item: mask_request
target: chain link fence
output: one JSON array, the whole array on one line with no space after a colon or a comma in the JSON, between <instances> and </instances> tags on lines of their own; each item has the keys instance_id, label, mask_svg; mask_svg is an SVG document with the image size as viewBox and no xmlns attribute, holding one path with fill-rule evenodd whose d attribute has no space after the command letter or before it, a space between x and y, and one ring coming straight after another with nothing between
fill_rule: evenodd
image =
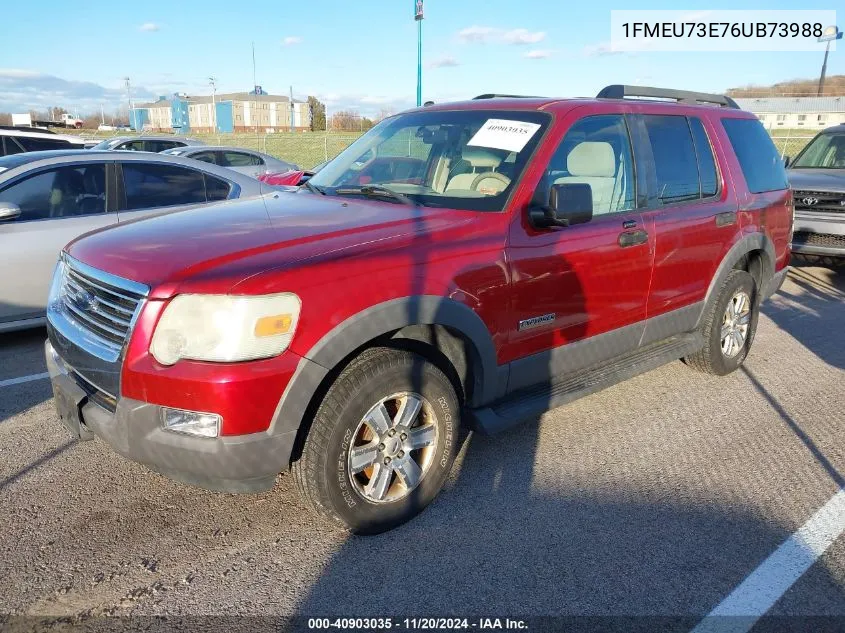
<instances>
[{"instance_id":1,"label":"chain link fence","mask_svg":"<svg viewBox=\"0 0 845 633\"><path fill-rule=\"evenodd\" d=\"M246 148L256 150L295 164L304 169L310 169L336 156L360 137L360 133L273 133L269 134L194 134L190 136L211 145L221 145Z\"/></svg>"},{"instance_id":2,"label":"chain link fence","mask_svg":"<svg viewBox=\"0 0 845 633\"><path fill-rule=\"evenodd\" d=\"M794 159L797 155L814 137L813 135L807 135L805 130L801 130L797 132L791 130L778 130L773 133L770 131L774 143L782 158L788 156Z\"/></svg>"},{"instance_id":3,"label":"chain link fence","mask_svg":"<svg viewBox=\"0 0 845 633\"><path fill-rule=\"evenodd\" d=\"M336 156L361 136L361 132L330 132L299 132L212 134L190 134L191 137L210 145L222 145L257 150L295 164L304 169L310 169ZM813 137L804 130L775 129L768 130L781 156L795 157ZM397 148L395 155L416 155L425 149L419 147L419 139L408 139L407 147ZM121 134L116 132L103 132L95 133L79 131L83 137L101 140ZM71 130L62 133L73 133ZM404 145L404 141L396 142Z\"/></svg>"}]
</instances>

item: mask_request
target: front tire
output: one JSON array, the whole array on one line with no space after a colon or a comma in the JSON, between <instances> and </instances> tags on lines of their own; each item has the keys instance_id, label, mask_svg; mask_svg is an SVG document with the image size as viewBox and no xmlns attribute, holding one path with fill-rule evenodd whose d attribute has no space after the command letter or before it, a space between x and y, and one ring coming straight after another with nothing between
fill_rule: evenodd
<instances>
[{"instance_id":1,"label":"front tire","mask_svg":"<svg viewBox=\"0 0 845 633\"><path fill-rule=\"evenodd\" d=\"M759 315L759 297L754 279L748 272L741 270L732 270L725 281L717 297L705 315L701 333L706 342L702 349L684 359L687 364L702 372L722 376L735 371L745 360L753 342Z\"/></svg>"},{"instance_id":2,"label":"front tire","mask_svg":"<svg viewBox=\"0 0 845 633\"><path fill-rule=\"evenodd\" d=\"M437 495L449 474L457 452L460 417L459 402L453 385L441 370L423 357L408 351L374 347L352 361L330 387L317 411L305 441L301 457L292 465L295 479L302 494L317 511L358 534L380 533L406 522L421 512Z\"/></svg>"}]
</instances>

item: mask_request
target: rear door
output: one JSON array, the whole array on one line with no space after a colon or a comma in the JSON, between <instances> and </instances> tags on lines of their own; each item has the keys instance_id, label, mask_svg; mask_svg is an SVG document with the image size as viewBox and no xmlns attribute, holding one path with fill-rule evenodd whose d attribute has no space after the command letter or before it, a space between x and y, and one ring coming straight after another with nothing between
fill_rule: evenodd
<instances>
[{"instance_id":1,"label":"rear door","mask_svg":"<svg viewBox=\"0 0 845 633\"><path fill-rule=\"evenodd\" d=\"M20 207L22 213L17 219L0 222L0 250L4 272L0 277L0 322L43 316L53 270L59 254L66 244L83 233L113 224L117 218L113 208L112 163L98 162L66 165L42 169L17 179L0 189L0 201L14 203Z\"/></svg>"},{"instance_id":2,"label":"rear door","mask_svg":"<svg viewBox=\"0 0 845 633\"><path fill-rule=\"evenodd\" d=\"M645 174L648 185L648 207L644 214L656 233L656 253L647 309L649 319L665 314L670 323L651 322L644 335L644 344L693 328L700 314L700 309L711 280L725 250L739 230L735 192L725 177L728 166L714 157L720 154L714 150L716 135L709 122L699 117L670 114L644 114L633 117L638 159L645 159L638 165Z\"/></svg>"},{"instance_id":3,"label":"rear door","mask_svg":"<svg viewBox=\"0 0 845 633\"><path fill-rule=\"evenodd\" d=\"M119 208L118 215L121 222L166 211L175 211L203 204L212 201L226 199L231 191L232 185L224 180L184 166L134 161L126 161L119 164L118 176L119 188L118 200Z\"/></svg>"}]
</instances>

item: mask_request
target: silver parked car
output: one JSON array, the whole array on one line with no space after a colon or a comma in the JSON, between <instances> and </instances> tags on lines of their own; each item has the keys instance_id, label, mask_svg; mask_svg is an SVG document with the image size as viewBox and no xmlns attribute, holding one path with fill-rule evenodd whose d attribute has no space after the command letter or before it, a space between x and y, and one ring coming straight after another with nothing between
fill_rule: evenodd
<instances>
[{"instance_id":1,"label":"silver parked car","mask_svg":"<svg viewBox=\"0 0 845 633\"><path fill-rule=\"evenodd\" d=\"M269 155L252 150L234 147L220 146L212 146L196 147L192 146L166 150L163 153L190 158L232 169L241 173L254 177L270 172L282 172L299 170L297 165L281 160Z\"/></svg>"},{"instance_id":2,"label":"silver parked car","mask_svg":"<svg viewBox=\"0 0 845 633\"><path fill-rule=\"evenodd\" d=\"M181 147L194 146L204 146L203 142L187 137L155 135L144 135L140 136L120 136L107 139L95 145L90 149L101 150L114 150L158 152Z\"/></svg>"},{"instance_id":3,"label":"silver parked car","mask_svg":"<svg viewBox=\"0 0 845 633\"><path fill-rule=\"evenodd\" d=\"M83 233L156 213L179 210L218 201L259 195L268 188L257 180L215 165L203 165L195 161L160 154L82 150L57 150L25 153L0 158L0 249L3 271L0 277L0 331L21 329L43 323L51 276L59 253L66 244Z\"/></svg>"}]
</instances>

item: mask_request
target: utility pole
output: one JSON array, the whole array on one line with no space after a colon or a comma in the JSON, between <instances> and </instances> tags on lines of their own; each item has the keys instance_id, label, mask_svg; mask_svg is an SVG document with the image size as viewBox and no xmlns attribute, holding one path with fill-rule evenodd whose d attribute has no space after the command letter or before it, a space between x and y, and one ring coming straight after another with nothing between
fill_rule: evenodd
<instances>
[{"instance_id":1,"label":"utility pole","mask_svg":"<svg viewBox=\"0 0 845 633\"><path fill-rule=\"evenodd\" d=\"M130 78L126 76L124 79L127 92L129 109L128 114L129 126L134 129L132 125L132 115L134 108L132 100Z\"/></svg>"},{"instance_id":2,"label":"utility pole","mask_svg":"<svg viewBox=\"0 0 845 633\"><path fill-rule=\"evenodd\" d=\"M817 96L822 96L823 94L826 71L830 46L830 42L835 40L842 39L843 34L835 24L827 27L823 30L822 35L818 38L818 42L826 42L826 48L818 86Z\"/></svg>"},{"instance_id":3,"label":"utility pole","mask_svg":"<svg viewBox=\"0 0 845 633\"><path fill-rule=\"evenodd\" d=\"M212 116L211 120L212 124L212 133L217 133L216 104L216 78L212 76L208 78L210 85L212 89Z\"/></svg>"},{"instance_id":4,"label":"utility pole","mask_svg":"<svg viewBox=\"0 0 845 633\"><path fill-rule=\"evenodd\" d=\"M423 0L415 0L415 18L418 28L418 52L417 75L417 107L422 106L422 22L424 18L424 13Z\"/></svg>"},{"instance_id":5,"label":"utility pole","mask_svg":"<svg viewBox=\"0 0 845 633\"><path fill-rule=\"evenodd\" d=\"M254 42L252 42L252 50L253 72L254 85L255 99L255 131L257 137L258 135L258 87L257 83L256 74L255 51Z\"/></svg>"},{"instance_id":6,"label":"utility pole","mask_svg":"<svg viewBox=\"0 0 845 633\"><path fill-rule=\"evenodd\" d=\"M295 125L294 102L292 86L290 86L290 132L293 133Z\"/></svg>"}]
</instances>

